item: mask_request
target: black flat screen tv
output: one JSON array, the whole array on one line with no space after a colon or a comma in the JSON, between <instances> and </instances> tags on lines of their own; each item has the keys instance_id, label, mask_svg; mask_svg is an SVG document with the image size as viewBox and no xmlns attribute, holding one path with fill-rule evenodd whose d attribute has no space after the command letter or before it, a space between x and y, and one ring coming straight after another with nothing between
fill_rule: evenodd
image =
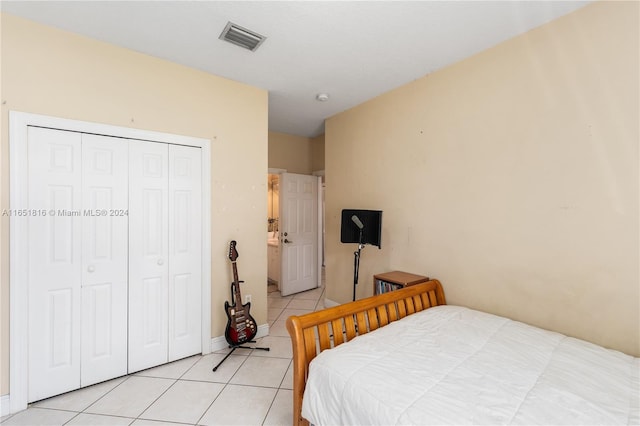
<instances>
[{"instance_id":1,"label":"black flat screen tv","mask_svg":"<svg viewBox=\"0 0 640 426\"><path fill-rule=\"evenodd\" d=\"M359 224L363 224L362 233L362 243L376 246L380 249L381 247L382 211L376 210L343 209L341 217L341 243L360 243L360 229Z\"/></svg>"}]
</instances>

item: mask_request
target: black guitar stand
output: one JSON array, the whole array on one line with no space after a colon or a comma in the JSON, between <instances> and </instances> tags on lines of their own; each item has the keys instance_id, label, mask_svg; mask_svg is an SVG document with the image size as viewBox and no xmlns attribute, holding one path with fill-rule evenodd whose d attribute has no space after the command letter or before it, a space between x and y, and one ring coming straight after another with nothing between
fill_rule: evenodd
<instances>
[{"instance_id":1,"label":"black guitar stand","mask_svg":"<svg viewBox=\"0 0 640 426\"><path fill-rule=\"evenodd\" d=\"M359 242L357 250L354 253L354 264L353 287L353 301L357 300L356 299L356 287L358 283L359 267L359 263L361 251L364 247L363 240L363 230L364 229L360 228L359 233Z\"/></svg>"},{"instance_id":2,"label":"black guitar stand","mask_svg":"<svg viewBox=\"0 0 640 426\"><path fill-rule=\"evenodd\" d=\"M244 349L254 349L259 350L270 351L270 348L266 347L248 347L240 345L229 345L229 348L231 348L231 350L212 370L214 373L234 351L239 348ZM246 342L247 343L256 343L256 341L255 340L251 340Z\"/></svg>"}]
</instances>

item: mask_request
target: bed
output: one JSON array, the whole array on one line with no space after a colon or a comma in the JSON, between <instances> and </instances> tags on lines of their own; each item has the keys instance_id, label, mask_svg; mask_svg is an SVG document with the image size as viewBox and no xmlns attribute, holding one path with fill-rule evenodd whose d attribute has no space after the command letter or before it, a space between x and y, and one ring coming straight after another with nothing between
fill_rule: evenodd
<instances>
[{"instance_id":1,"label":"bed","mask_svg":"<svg viewBox=\"0 0 640 426\"><path fill-rule=\"evenodd\" d=\"M304 315L288 317L287 327L292 339L294 363L293 404L293 424L337 425L342 424L640 424L640 359L576 339L497 316L457 306L447 306L441 283L433 280L425 283Z\"/></svg>"}]
</instances>

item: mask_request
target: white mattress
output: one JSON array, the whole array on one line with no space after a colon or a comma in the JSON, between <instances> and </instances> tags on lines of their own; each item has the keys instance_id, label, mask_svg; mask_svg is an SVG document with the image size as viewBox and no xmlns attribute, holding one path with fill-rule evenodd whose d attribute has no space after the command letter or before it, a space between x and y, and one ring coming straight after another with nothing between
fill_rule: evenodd
<instances>
[{"instance_id":1,"label":"white mattress","mask_svg":"<svg viewBox=\"0 0 640 426\"><path fill-rule=\"evenodd\" d=\"M410 316L330 350L326 350L313 360L303 400L302 416L315 425L474 424L640 424L639 379L640 359L582 341L496 316L456 306L438 306Z\"/></svg>"}]
</instances>

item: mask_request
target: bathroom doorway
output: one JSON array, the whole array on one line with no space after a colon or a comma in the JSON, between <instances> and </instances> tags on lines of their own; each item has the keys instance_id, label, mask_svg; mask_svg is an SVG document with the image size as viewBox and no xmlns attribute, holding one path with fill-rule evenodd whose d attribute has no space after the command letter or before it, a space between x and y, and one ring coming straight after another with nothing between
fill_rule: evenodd
<instances>
[{"instance_id":1,"label":"bathroom doorway","mask_svg":"<svg viewBox=\"0 0 640 426\"><path fill-rule=\"evenodd\" d=\"M268 292L274 292L279 290L279 285L281 273L280 245L279 232L280 202L279 204L280 194L279 186L280 178L280 174L276 173L268 173L268 200L267 237L268 268L267 281L267 286Z\"/></svg>"},{"instance_id":2,"label":"bathroom doorway","mask_svg":"<svg viewBox=\"0 0 640 426\"><path fill-rule=\"evenodd\" d=\"M324 196L323 173L316 172L311 175L292 174L282 169L270 169L267 176L267 195L268 199L267 224L267 262L268 266L267 281L268 292L281 291L284 295L320 286L324 261ZM288 214L283 217L283 207ZM283 191L283 185L287 187L287 191ZM283 193L287 198L283 201ZM312 192L312 197L307 199ZM287 275L282 274L287 270Z\"/></svg>"}]
</instances>

